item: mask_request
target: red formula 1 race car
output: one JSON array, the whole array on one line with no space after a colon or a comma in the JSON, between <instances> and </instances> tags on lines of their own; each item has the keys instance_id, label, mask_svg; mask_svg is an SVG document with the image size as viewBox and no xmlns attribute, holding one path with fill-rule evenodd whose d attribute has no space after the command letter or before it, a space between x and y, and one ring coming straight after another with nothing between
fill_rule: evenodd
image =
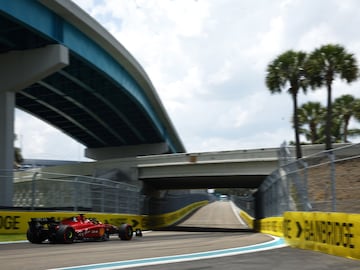
<instances>
[{"instance_id":1,"label":"red formula 1 race car","mask_svg":"<svg viewBox=\"0 0 360 270\"><path fill-rule=\"evenodd\" d=\"M128 224L123 224L119 227L109 224L105 224L100 222L95 219L87 218L83 214L65 219L61 221L56 221L55 218L33 218L28 222L29 226L27 233L27 238L30 243L41 243L47 240L51 243L72 243L75 241L96 240L100 240L104 241L109 239L110 235L117 234L121 240L131 240L134 233L132 226ZM140 229L136 229L135 232L136 236L142 236L142 233Z\"/></svg>"}]
</instances>

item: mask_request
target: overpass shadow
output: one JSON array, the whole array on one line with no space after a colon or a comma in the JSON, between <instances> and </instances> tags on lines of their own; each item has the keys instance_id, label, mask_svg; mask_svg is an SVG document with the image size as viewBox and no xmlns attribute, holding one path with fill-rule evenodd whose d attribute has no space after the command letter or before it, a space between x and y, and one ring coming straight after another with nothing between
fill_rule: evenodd
<instances>
[{"instance_id":1,"label":"overpass shadow","mask_svg":"<svg viewBox=\"0 0 360 270\"><path fill-rule=\"evenodd\" d=\"M156 231L173 231L192 232L236 232L251 233L255 232L255 230L248 228L231 228L211 227L207 227L187 226L169 226L171 227L167 227L156 229Z\"/></svg>"}]
</instances>

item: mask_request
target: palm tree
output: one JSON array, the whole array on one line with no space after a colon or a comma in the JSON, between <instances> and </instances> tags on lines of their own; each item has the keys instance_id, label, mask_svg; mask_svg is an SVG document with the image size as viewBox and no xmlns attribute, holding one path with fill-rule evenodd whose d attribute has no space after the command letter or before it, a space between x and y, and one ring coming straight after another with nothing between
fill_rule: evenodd
<instances>
[{"instance_id":1,"label":"palm tree","mask_svg":"<svg viewBox=\"0 0 360 270\"><path fill-rule=\"evenodd\" d=\"M348 83L355 81L358 77L358 68L356 59L354 55L349 53L340 45L335 45L329 44L321 47L312 52L309 57L306 66L307 75L311 86L314 89L326 86L327 90L327 111L325 131L326 137L325 141L326 147L326 151L332 148L331 132L332 120L332 82L338 77L344 80Z\"/></svg>"},{"instance_id":2,"label":"palm tree","mask_svg":"<svg viewBox=\"0 0 360 270\"><path fill-rule=\"evenodd\" d=\"M348 137L352 136L356 136L360 135L360 129L349 129L349 124L351 119L356 119L354 120L360 121L360 99L356 99L351 95L344 95L334 100L333 111L334 114L341 118L342 123L341 128L342 135L341 140L343 142L349 142Z\"/></svg>"},{"instance_id":3,"label":"palm tree","mask_svg":"<svg viewBox=\"0 0 360 270\"><path fill-rule=\"evenodd\" d=\"M324 116L327 110L318 102L309 102L302 105L298 110L299 124L300 130L300 134L304 134L307 140L314 144L321 143L322 138L321 133L322 128L324 121ZM303 126L307 126L307 128L302 128Z\"/></svg>"},{"instance_id":4,"label":"palm tree","mask_svg":"<svg viewBox=\"0 0 360 270\"><path fill-rule=\"evenodd\" d=\"M335 114L336 118L340 118L341 120L341 125L342 141L346 143L347 142L349 141L347 140L348 134L348 129L350 121L350 119L354 116L356 103L356 99L351 95L344 95L334 100L333 109L333 113Z\"/></svg>"},{"instance_id":5,"label":"palm tree","mask_svg":"<svg viewBox=\"0 0 360 270\"><path fill-rule=\"evenodd\" d=\"M283 88L287 89L288 93L292 96L293 104L293 112L294 118L293 120L295 133L296 155L298 159L302 157L299 135L299 125L297 109L297 97L300 89L306 92L307 85L304 74L304 66L307 59L307 54L304 52L297 52L290 50L280 55L268 65L267 70L266 81L266 85L272 94L277 93L281 93Z\"/></svg>"},{"instance_id":6,"label":"palm tree","mask_svg":"<svg viewBox=\"0 0 360 270\"><path fill-rule=\"evenodd\" d=\"M14 168L19 168L21 164L23 161L22 153L21 152L21 148L15 147L14 145ZM14 141L18 140L17 139L17 135L15 133L14 135Z\"/></svg>"}]
</instances>

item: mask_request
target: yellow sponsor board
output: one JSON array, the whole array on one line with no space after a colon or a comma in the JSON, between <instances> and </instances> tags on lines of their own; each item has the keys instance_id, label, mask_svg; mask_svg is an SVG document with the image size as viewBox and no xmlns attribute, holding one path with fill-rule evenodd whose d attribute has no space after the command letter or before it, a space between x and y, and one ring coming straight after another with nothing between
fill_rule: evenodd
<instances>
[{"instance_id":1,"label":"yellow sponsor board","mask_svg":"<svg viewBox=\"0 0 360 270\"><path fill-rule=\"evenodd\" d=\"M284 228L284 237L286 242L290 245L294 247L319 251L330 254L346 257L360 259L360 214L333 213L317 212L285 212L283 224Z\"/></svg>"},{"instance_id":2,"label":"yellow sponsor board","mask_svg":"<svg viewBox=\"0 0 360 270\"><path fill-rule=\"evenodd\" d=\"M78 212L36 212L14 211L0 211L0 234L17 234L26 233L28 226L28 222L33 218L42 218L53 217L57 220L62 220L62 219L78 215ZM139 228L143 230L148 228L148 217L140 215L120 214L92 213L94 212L80 212L88 218L95 218L100 221L104 223L109 223L118 226L124 223L127 223L131 225L135 228Z\"/></svg>"},{"instance_id":3,"label":"yellow sponsor board","mask_svg":"<svg viewBox=\"0 0 360 270\"><path fill-rule=\"evenodd\" d=\"M265 218L257 221L258 223L258 227L260 232L269 234L281 237L283 236L283 217L272 217L268 218Z\"/></svg>"},{"instance_id":4,"label":"yellow sponsor board","mask_svg":"<svg viewBox=\"0 0 360 270\"><path fill-rule=\"evenodd\" d=\"M242 210L240 212L240 216L245 222L249 228L254 229L254 221L255 219L249 215L249 214Z\"/></svg>"},{"instance_id":5,"label":"yellow sponsor board","mask_svg":"<svg viewBox=\"0 0 360 270\"><path fill-rule=\"evenodd\" d=\"M150 227L153 228L158 228L170 226L174 224L182 219L197 209L209 203L206 199L205 201L202 201L191 204L179 210L165 214L155 215L149 217L150 221Z\"/></svg>"},{"instance_id":6,"label":"yellow sponsor board","mask_svg":"<svg viewBox=\"0 0 360 270\"><path fill-rule=\"evenodd\" d=\"M88 212L80 212L83 214L88 218L95 218L101 222L118 226L125 223L132 225L134 229L147 230L162 227L170 226L183 218L190 213L202 206L208 203L208 201L201 201L187 206L177 211L164 214L151 216L143 215L119 214L100 213ZM28 228L28 222L33 218L48 218L53 217L57 220L61 220L68 217L77 216L79 212L46 212L38 211L34 212L28 211L0 211L0 234L25 234Z\"/></svg>"}]
</instances>

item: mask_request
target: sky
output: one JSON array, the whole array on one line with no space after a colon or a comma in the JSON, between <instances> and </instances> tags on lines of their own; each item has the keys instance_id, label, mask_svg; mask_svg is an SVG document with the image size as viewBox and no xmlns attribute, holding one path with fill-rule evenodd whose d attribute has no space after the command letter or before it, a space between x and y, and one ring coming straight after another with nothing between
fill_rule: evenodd
<instances>
[{"instance_id":1,"label":"sky","mask_svg":"<svg viewBox=\"0 0 360 270\"><path fill-rule=\"evenodd\" d=\"M360 1L355 0L175 0L75 0L73 1L94 18L124 46L143 67L153 84L188 153L278 147L284 142L294 141L294 133L291 122L293 102L290 95L285 90L280 94L271 94L265 84L266 71L267 65L279 55L288 50L304 51L310 53L315 49L327 44L340 44L360 62ZM15 131L18 137L16 144L21 147L24 158L84 160L84 147L54 128L16 109ZM360 80L349 85L337 79L333 85L333 98L348 94L360 99ZM298 101L300 105L309 101L317 101L326 106L326 89L313 90L309 89L306 95L300 93ZM360 127L359 123L352 121L351 128ZM358 138L354 138L352 142L357 142Z\"/></svg>"}]
</instances>

